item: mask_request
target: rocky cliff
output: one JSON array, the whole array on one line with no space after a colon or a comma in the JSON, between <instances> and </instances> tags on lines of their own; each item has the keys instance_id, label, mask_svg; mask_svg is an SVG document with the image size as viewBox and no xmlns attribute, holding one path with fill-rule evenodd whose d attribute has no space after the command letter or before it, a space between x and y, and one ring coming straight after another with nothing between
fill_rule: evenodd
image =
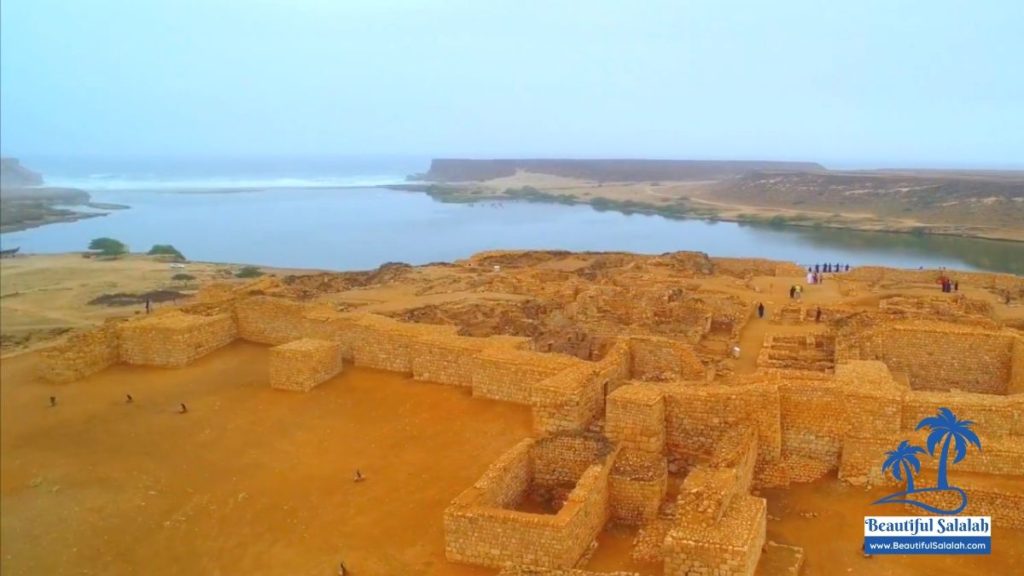
<instances>
[{"instance_id":1,"label":"rocky cliff","mask_svg":"<svg viewBox=\"0 0 1024 576\"><path fill-rule=\"evenodd\" d=\"M0 158L0 187L13 187L38 186L43 184L43 179L41 175L26 168L20 164L19 160L12 158Z\"/></svg>"}]
</instances>

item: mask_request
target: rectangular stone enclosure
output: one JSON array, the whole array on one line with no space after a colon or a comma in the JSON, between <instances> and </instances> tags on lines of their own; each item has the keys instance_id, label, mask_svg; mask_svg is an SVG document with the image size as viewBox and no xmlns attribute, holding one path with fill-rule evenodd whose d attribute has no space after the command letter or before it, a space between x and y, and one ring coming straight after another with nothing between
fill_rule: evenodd
<instances>
[{"instance_id":1,"label":"rectangular stone enclosure","mask_svg":"<svg viewBox=\"0 0 1024 576\"><path fill-rule=\"evenodd\" d=\"M330 341L304 338L271 348L269 359L269 377L271 388L307 392L316 386L340 373L342 369L342 349L340 343Z\"/></svg>"}]
</instances>

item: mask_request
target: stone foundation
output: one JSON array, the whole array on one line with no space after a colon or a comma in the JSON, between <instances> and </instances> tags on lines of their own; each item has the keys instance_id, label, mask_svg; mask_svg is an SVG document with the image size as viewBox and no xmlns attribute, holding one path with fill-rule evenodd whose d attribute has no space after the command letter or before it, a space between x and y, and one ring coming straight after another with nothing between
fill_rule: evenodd
<instances>
[{"instance_id":1,"label":"stone foundation","mask_svg":"<svg viewBox=\"0 0 1024 576\"><path fill-rule=\"evenodd\" d=\"M341 345L335 342L312 339L301 339L271 348L269 358L269 379L271 388L307 392L316 386L342 372Z\"/></svg>"},{"instance_id":2,"label":"stone foundation","mask_svg":"<svg viewBox=\"0 0 1024 576\"><path fill-rule=\"evenodd\" d=\"M138 321L121 323L118 328L119 354L120 361L127 364L161 367L179 367L184 366L209 353L232 342L237 336L236 326L232 317L227 314L208 316L188 315L175 310L164 314L155 315Z\"/></svg>"}]
</instances>

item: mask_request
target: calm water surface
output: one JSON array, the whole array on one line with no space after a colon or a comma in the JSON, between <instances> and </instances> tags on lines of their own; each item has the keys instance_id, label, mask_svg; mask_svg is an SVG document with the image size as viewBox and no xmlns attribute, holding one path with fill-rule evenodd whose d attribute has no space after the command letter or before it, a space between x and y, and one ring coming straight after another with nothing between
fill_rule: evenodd
<instances>
[{"instance_id":1,"label":"calm water surface","mask_svg":"<svg viewBox=\"0 0 1024 576\"><path fill-rule=\"evenodd\" d=\"M124 241L136 251L144 251L154 244L172 244L193 260L341 270L369 269L394 260L415 264L458 259L488 249L555 249L605 251L628 251L653 254L679 250L702 251L714 256L764 257L806 264L823 261L916 268L921 266L1002 271L1024 274L1024 243L790 227L777 228L597 211L590 207L515 202L467 204L443 204L424 194L376 188L278 188L224 193L185 193L156 190L90 190L94 201L130 205L130 209L111 212L106 216L0 235L3 248L20 246L23 252L49 253L84 250L92 237L109 236Z\"/></svg>"}]
</instances>

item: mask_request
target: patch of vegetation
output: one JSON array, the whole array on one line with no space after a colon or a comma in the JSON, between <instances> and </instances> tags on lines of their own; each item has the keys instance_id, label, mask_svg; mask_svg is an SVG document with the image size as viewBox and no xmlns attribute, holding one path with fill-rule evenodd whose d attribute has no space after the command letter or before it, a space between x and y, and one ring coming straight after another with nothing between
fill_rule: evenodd
<instances>
[{"instance_id":1,"label":"patch of vegetation","mask_svg":"<svg viewBox=\"0 0 1024 576\"><path fill-rule=\"evenodd\" d=\"M146 253L149 255L153 255L170 256L178 260L185 260L185 258L181 252L171 245L166 245L156 244Z\"/></svg>"},{"instance_id":2,"label":"patch of vegetation","mask_svg":"<svg viewBox=\"0 0 1024 576\"><path fill-rule=\"evenodd\" d=\"M239 271L235 273L235 277L242 278L254 278L259 277L264 275L265 273L259 268L255 266L243 266Z\"/></svg>"},{"instance_id":3,"label":"patch of vegetation","mask_svg":"<svg viewBox=\"0 0 1024 576\"><path fill-rule=\"evenodd\" d=\"M172 301L186 297L186 294L171 290L159 290L136 294L128 293L122 293L104 294L88 302L91 305L99 305L115 307L119 307L137 305L144 305L147 300L153 303Z\"/></svg>"},{"instance_id":4,"label":"patch of vegetation","mask_svg":"<svg viewBox=\"0 0 1024 576\"><path fill-rule=\"evenodd\" d=\"M128 246L119 240L107 237L100 237L92 240L88 247L89 250L98 251L99 255L115 258L128 253Z\"/></svg>"},{"instance_id":5,"label":"patch of vegetation","mask_svg":"<svg viewBox=\"0 0 1024 576\"><path fill-rule=\"evenodd\" d=\"M172 280L184 283L190 282L196 279L196 277L190 274L184 273L177 273L172 276Z\"/></svg>"}]
</instances>

